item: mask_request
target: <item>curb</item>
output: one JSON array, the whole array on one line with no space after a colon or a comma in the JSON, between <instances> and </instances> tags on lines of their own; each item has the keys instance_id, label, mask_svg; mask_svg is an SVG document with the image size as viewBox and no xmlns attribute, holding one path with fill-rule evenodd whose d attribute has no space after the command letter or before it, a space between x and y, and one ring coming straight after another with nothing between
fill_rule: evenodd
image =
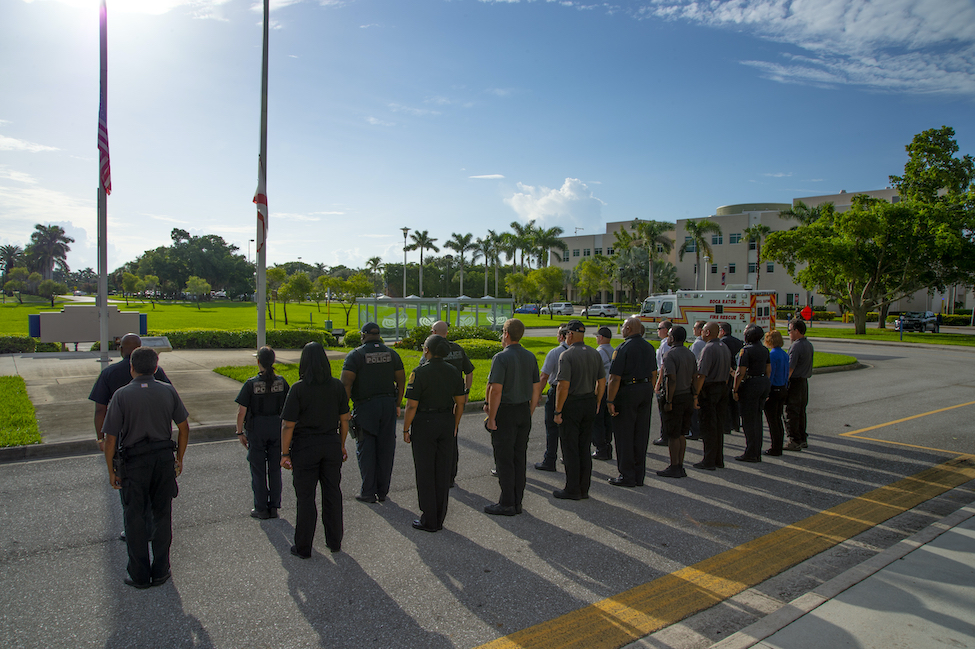
<instances>
[{"instance_id":1,"label":"curb","mask_svg":"<svg viewBox=\"0 0 975 649\"><path fill-rule=\"evenodd\" d=\"M806 335L808 339L815 342L827 344L832 343L865 345L870 346L895 346L923 349L935 349L947 351L959 351L967 353L975 353L975 347L963 345L948 345L933 343L920 343L893 341L855 340L844 338L821 338L810 335Z\"/></svg>"},{"instance_id":2,"label":"curb","mask_svg":"<svg viewBox=\"0 0 975 649\"><path fill-rule=\"evenodd\" d=\"M846 590L870 577L886 567L975 515L975 506L967 505L908 538L902 540L889 548L792 601L760 620L715 644L711 645L711 649L749 649L771 636Z\"/></svg>"}]
</instances>

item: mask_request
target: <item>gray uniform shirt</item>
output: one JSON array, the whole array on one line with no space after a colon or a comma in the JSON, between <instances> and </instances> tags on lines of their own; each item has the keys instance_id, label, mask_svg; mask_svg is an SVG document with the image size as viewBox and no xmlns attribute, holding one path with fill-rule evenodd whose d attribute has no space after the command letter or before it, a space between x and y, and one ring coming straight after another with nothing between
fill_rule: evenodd
<instances>
[{"instance_id":1,"label":"gray uniform shirt","mask_svg":"<svg viewBox=\"0 0 975 649\"><path fill-rule=\"evenodd\" d=\"M558 382L566 381L569 385L569 396L581 396L594 395L597 381L606 377L602 358L596 350L588 346L583 342L577 342L569 347L559 358Z\"/></svg>"},{"instance_id":2,"label":"gray uniform shirt","mask_svg":"<svg viewBox=\"0 0 975 649\"><path fill-rule=\"evenodd\" d=\"M611 344L606 343L598 345L596 349L602 358L604 368L604 372L608 378L615 348Z\"/></svg>"},{"instance_id":3,"label":"gray uniform shirt","mask_svg":"<svg viewBox=\"0 0 975 649\"><path fill-rule=\"evenodd\" d=\"M682 345L672 347L663 360L662 373L664 377L671 377L675 384L674 395L691 394L691 384L697 369L697 360L692 352Z\"/></svg>"},{"instance_id":4,"label":"gray uniform shirt","mask_svg":"<svg viewBox=\"0 0 975 649\"><path fill-rule=\"evenodd\" d=\"M548 352L543 362L541 373L548 375L548 385L555 386L557 382L557 377L559 358L564 351L569 347L563 342Z\"/></svg>"},{"instance_id":5,"label":"gray uniform shirt","mask_svg":"<svg viewBox=\"0 0 975 649\"><path fill-rule=\"evenodd\" d=\"M727 346L717 339L713 339L705 345L698 362L698 372L705 376L705 383L722 382L727 382L730 376L731 360L731 353Z\"/></svg>"},{"instance_id":6,"label":"gray uniform shirt","mask_svg":"<svg viewBox=\"0 0 975 649\"><path fill-rule=\"evenodd\" d=\"M695 355L696 359L700 360L700 355L706 343L705 342L702 337L696 337L694 341L690 347L690 351Z\"/></svg>"},{"instance_id":7,"label":"gray uniform shirt","mask_svg":"<svg viewBox=\"0 0 975 649\"><path fill-rule=\"evenodd\" d=\"M813 367L813 358L814 350L812 344L804 337L798 339L792 343L789 349L790 367L792 371L791 378L810 378Z\"/></svg>"},{"instance_id":8,"label":"gray uniform shirt","mask_svg":"<svg viewBox=\"0 0 975 649\"><path fill-rule=\"evenodd\" d=\"M109 403L102 431L106 434L116 437L123 448L129 448L143 441L163 441L172 438L172 423L180 423L188 419L188 414L177 392L170 384L157 381L151 376L137 376L128 385L116 391Z\"/></svg>"},{"instance_id":9,"label":"gray uniform shirt","mask_svg":"<svg viewBox=\"0 0 975 649\"><path fill-rule=\"evenodd\" d=\"M536 356L517 343L509 345L493 357L488 379L488 383L500 384L502 388L500 402L506 404L517 404L530 402L533 396L534 384L539 382L539 372Z\"/></svg>"}]
</instances>

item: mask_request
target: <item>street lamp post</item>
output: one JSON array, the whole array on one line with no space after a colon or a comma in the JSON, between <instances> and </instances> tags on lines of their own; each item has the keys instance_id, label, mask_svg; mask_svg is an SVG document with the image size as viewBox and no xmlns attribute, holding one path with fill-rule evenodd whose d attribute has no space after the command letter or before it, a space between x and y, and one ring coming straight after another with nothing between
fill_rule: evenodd
<instances>
[{"instance_id":1,"label":"street lamp post","mask_svg":"<svg viewBox=\"0 0 975 649\"><path fill-rule=\"evenodd\" d=\"M402 297L405 298L407 295L407 284L406 280L407 264L407 238L410 228L406 227L401 228L403 233L404 241L404 245L403 249L404 253L403 278L403 293Z\"/></svg>"},{"instance_id":2,"label":"street lamp post","mask_svg":"<svg viewBox=\"0 0 975 649\"><path fill-rule=\"evenodd\" d=\"M708 276L710 273L710 260L709 256L705 255L704 260L705 272L704 270L705 277L704 286L704 290L707 290Z\"/></svg>"},{"instance_id":3,"label":"street lamp post","mask_svg":"<svg viewBox=\"0 0 975 649\"><path fill-rule=\"evenodd\" d=\"M250 244L254 242L256 240L254 239L249 239L248 242L248 257L247 255L248 264L250 264Z\"/></svg>"}]
</instances>

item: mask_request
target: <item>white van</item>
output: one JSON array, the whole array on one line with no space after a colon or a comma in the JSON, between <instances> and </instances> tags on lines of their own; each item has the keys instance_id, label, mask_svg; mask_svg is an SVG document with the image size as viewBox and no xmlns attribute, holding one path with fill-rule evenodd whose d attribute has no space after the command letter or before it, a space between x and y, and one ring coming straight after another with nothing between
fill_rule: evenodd
<instances>
[{"instance_id":1,"label":"white van","mask_svg":"<svg viewBox=\"0 0 975 649\"><path fill-rule=\"evenodd\" d=\"M682 290L672 293L651 296L644 300L639 316L642 322L648 323L647 330L652 331L657 327L648 325L665 320L684 326L690 340L694 321L699 320L729 322L736 337L741 338L744 330L749 324L756 323L766 331L775 328L776 302L776 292L753 290L750 285L738 286L729 286L724 289L706 291Z\"/></svg>"}]
</instances>

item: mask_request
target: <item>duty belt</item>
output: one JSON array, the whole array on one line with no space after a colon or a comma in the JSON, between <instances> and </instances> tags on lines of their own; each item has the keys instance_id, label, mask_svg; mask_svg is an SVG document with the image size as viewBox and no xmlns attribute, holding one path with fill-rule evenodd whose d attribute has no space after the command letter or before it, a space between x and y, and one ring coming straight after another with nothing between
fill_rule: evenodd
<instances>
[{"instance_id":1,"label":"duty belt","mask_svg":"<svg viewBox=\"0 0 975 649\"><path fill-rule=\"evenodd\" d=\"M633 379L624 379L620 382L624 385L646 383L650 382L650 378L635 378Z\"/></svg>"},{"instance_id":2,"label":"duty belt","mask_svg":"<svg viewBox=\"0 0 975 649\"><path fill-rule=\"evenodd\" d=\"M425 413L453 413L453 407L450 408L440 409L433 409L417 408L418 412Z\"/></svg>"}]
</instances>

